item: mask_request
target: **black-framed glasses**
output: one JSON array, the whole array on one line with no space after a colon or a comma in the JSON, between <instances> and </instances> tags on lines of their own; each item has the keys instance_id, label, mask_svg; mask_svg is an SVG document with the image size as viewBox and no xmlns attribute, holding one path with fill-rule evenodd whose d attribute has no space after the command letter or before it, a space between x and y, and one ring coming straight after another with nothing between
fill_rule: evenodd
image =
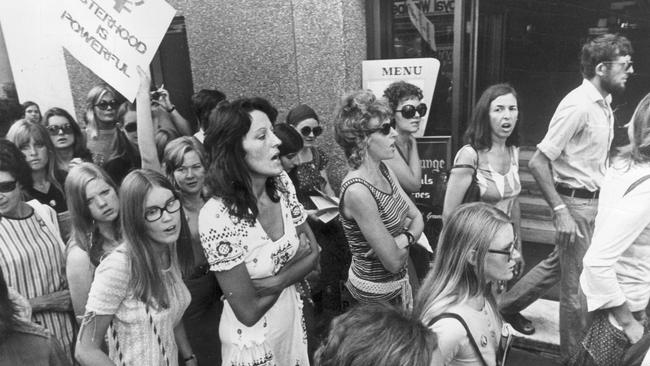
<instances>
[{"instance_id":1,"label":"black-framed glasses","mask_svg":"<svg viewBox=\"0 0 650 366\"><path fill-rule=\"evenodd\" d=\"M491 253L498 254L507 255L509 260L514 258L514 254L517 249L515 244L516 240L510 244L510 245L507 250L488 249L488 252Z\"/></svg>"},{"instance_id":2,"label":"black-framed glasses","mask_svg":"<svg viewBox=\"0 0 650 366\"><path fill-rule=\"evenodd\" d=\"M14 179L14 181L1 182L0 185L0 193L7 193L11 192L15 190L17 185L17 183Z\"/></svg>"},{"instance_id":3,"label":"black-framed glasses","mask_svg":"<svg viewBox=\"0 0 650 366\"><path fill-rule=\"evenodd\" d=\"M135 132L137 129L137 123L129 123L124 126L124 130L127 132Z\"/></svg>"},{"instance_id":4,"label":"black-framed glasses","mask_svg":"<svg viewBox=\"0 0 650 366\"><path fill-rule=\"evenodd\" d=\"M301 134L306 137L313 133L314 136L317 137L322 134L323 130L323 128L319 126L316 126L312 128L310 126L306 126L302 128L301 127L300 132Z\"/></svg>"},{"instance_id":5,"label":"black-framed glasses","mask_svg":"<svg viewBox=\"0 0 650 366\"><path fill-rule=\"evenodd\" d=\"M120 104L118 101L114 100L108 101L103 100L99 102L95 104L96 105L94 106L103 111L108 110L109 107L114 110L118 108Z\"/></svg>"},{"instance_id":6,"label":"black-framed glasses","mask_svg":"<svg viewBox=\"0 0 650 366\"><path fill-rule=\"evenodd\" d=\"M427 112L428 109L425 103L420 104L416 106L410 105L404 105L401 110L397 110L394 112L401 112L403 117L406 118L412 118L415 116L415 112L419 112L418 113L420 117L424 116Z\"/></svg>"},{"instance_id":7,"label":"black-framed glasses","mask_svg":"<svg viewBox=\"0 0 650 366\"><path fill-rule=\"evenodd\" d=\"M46 128L51 136L55 136L62 132L64 134L71 134L74 132L70 123L66 123L62 125L50 125L46 127Z\"/></svg>"},{"instance_id":8,"label":"black-framed glasses","mask_svg":"<svg viewBox=\"0 0 650 366\"><path fill-rule=\"evenodd\" d=\"M628 71L633 67L634 63L634 62L630 60L631 61L604 61L601 63L606 64L618 64L623 65L625 71Z\"/></svg>"},{"instance_id":9,"label":"black-framed glasses","mask_svg":"<svg viewBox=\"0 0 650 366\"><path fill-rule=\"evenodd\" d=\"M149 222L153 222L158 220L162 217L163 211L165 211L171 214L177 212L181 207L181 201L177 198L173 198L165 204L165 207L152 206L147 208L145 211L145 220Z\"/></svg>"}]
</instances>

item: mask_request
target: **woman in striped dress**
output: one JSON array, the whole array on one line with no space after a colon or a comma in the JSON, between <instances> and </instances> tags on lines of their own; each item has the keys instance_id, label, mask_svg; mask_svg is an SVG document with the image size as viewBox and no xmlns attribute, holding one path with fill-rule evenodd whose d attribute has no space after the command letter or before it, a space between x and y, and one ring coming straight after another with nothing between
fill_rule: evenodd
<instances>
[{"instance_id":1,"label":"woman in striped dress","mask_svg":"<svg viewBox=\"0 0 650 366\"><path fill-rule=\"evenodd\" d=\"M0 268L9 286L28 299L32 309L32 320L50 330L62 344L71 360L70 346L74 335L74 326L70 312L72 310L70 297L63 268L64 254L64 245L61 239L54 209L34 201L24 202L20 191L26 187L31 187L32 179L31 170L20 150L12 143L6 140L0 140Z\"/></svg>"},{"instance_id":2,"label":"woman in striped dress","mask_svg":"<svg viewBox=\"0 0 650 366\"><path fill-rule=\"evenodd\" d=\"M362 303L385 302L400 303L407 307L412 306L412 291L408 281L407 268L408 248L414 244L421 234L424 226L421 214L401 188L394 174L382 161L393 158L395 151L395 132L390 123L391 109L382 101L378 101L370 91L356 91L345 97L337 112L336 139L343 149L351 169L344 179L341 186L340 219L353 256L346 285L354 299Z\"/></svg>"}]
</instances>

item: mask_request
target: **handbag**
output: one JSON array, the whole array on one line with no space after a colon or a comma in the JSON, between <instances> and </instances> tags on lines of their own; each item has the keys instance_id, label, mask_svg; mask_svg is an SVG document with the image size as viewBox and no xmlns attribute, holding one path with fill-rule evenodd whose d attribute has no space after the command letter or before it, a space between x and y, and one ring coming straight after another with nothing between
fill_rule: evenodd
<instances>
[{"instance_id":1,"label":"handbag","mask_svg":"<svg viewBox=\"0 0 650 366\"><path fill-rule=\"evenodd\" d=\"M570 358L567 364L569 366L617 366L622 365L622 360L630 345L625 333L610 323L607 311L597 311L594 316L593 320L581 342L578 349Z\"/></svg>"},{"instance_id":2,"label":"handbag","mask_svg":"<svg viewBox=\"0 0 650 366\"><path fill-rule=\"evenodd\" d=\"M463 197L462 203L467 203L476 202L480 201L480 188L478 184L477 173L479 162L479 155L477 150L471 147L476 153L476 165L462 164L458 164L451 166L451 171L455 168L469 168L473 169L472 181L466 191Z\"/></svg>"},{"instance_id":3,"label":"handbag","mask_svg":"<svg viewBox=\"0 0 650 366\"><path fill-rule=\"evenodd\" d=\"M487 366L488 365L483 356L468 326L464 320L459 314L453 313L442 313L431 319L428 325L429 328L438 321L445 318L452 318L457 320L462 325L466 332L470 343L475 352L478 356L482 365ZM502 335L502 337L497 354L496 364L499 366L508 366L507 358L512 341L512 333L509 331L507 335Z\"/></svg>"}]
</instances>

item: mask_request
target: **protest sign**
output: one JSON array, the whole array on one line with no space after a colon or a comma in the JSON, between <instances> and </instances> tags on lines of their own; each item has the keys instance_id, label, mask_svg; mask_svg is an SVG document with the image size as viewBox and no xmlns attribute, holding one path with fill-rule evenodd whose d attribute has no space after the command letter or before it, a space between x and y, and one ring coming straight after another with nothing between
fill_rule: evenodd
<instances>
[{"instance_id":1,"label":"protest sign","mask_svg":"<svg viewBox=\"0 0 650 366\"><path fill-rule=\"evenodd\" d=\"M137 92L139 81L136 66L147 69L174 15L177 11L163 0L59 0L56 23L61 44L78 60L132 102Z\"/></svg>"},{"instance_id":2,"label":"protest sign","mask_svg":"<svg viewBox=\"0 0 650 366\"><path fill-rule=\"evenodd\" d=\"M431 109L431 104L439 70L440 66L440 62L436 59L432 58L408 58L403 59L367 60L362 62L362 85L364 89L369 89L379 98L383 97L383 93L390 83L401 80L417 86L423 90L423 97L422 101ZM419 130L413 135L418 136L422 136L425 130L429 114L428 110L426 115L422 117Z\"/></svg>"}]
</instances>

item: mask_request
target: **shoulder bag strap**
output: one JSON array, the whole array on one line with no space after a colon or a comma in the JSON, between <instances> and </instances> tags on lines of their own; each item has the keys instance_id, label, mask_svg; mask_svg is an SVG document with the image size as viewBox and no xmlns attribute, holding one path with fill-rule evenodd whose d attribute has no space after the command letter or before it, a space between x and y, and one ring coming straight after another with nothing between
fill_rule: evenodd
<instances>
[{"instance_id":1,"label":"shoulder bag strap","mask_svg":"<svg viewBox=\"0 0 650 366\"><path fill-rule=\"evenodd\" d=\"M650 179L650 174L648 175L646 175L640 178L630 185L623 195L623 197L625 196L641 184L647 180Z\"/></svg>"},{"instance_id":2,"label":"shoulder bag strap","mask_svg":"<svg viewBox=\"0 0 650 366\"><path fill-rule=\"evenodd\" d=\"M429 323L429 327L436 323L438 321L445 318L452 318L457 320L463 326L467 333L468 338L473 348L479 357L481 361L482 365L487 366L487 364L477 344L476 343L474 338L469 328L463 318L459 315L455 313L442 313L432 319Z\"/></svg>"}]
</instances>

